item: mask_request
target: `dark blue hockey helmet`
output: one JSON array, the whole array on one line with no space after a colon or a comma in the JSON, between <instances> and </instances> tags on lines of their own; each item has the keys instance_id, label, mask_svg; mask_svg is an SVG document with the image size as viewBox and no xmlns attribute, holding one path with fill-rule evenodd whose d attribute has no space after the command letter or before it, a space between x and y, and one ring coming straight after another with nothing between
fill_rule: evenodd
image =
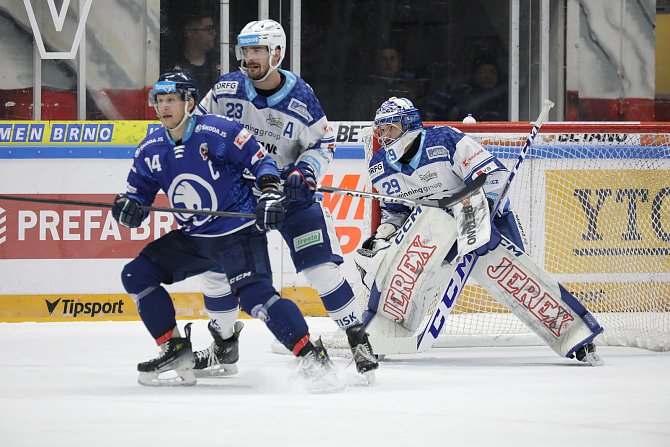
<instances>
[{"instance_id":1,"label":"dark blue hockey helmet","mask_svg":"<svg viewBox=\"0 0 670 447\"><path fill-rule=\"evenodd\" d=\"M392 162L397 162L404 154L414 140L423 129L423 125L420 113L409 99L403 98L391 97L380 106L376 113L373 126L373 132L380 146L386 149L388 159Z\"/></svg>"},{"instance_id":2,"label":"dark blue hockey helmet","mask_svg":"<svg viewBox=\"0 0 670 447\"><path fill-rule=\"evenodd\" d=\"M159 76L158 81L154 83L149 95L149 105L153 106L157 105L157 101L156 97L161 94L179 93L182 100L187 101L192 97L197 104L198 99L197 84L196 80L189 71L170 71L164 73Z\"/></svg>"}]
</instances>

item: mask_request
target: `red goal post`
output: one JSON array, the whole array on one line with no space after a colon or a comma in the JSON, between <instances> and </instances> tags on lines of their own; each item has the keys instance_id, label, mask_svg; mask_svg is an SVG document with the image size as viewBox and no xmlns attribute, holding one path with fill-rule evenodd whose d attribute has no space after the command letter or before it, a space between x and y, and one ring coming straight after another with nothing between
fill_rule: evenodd
<instances>
[{"instance_id":1,"label":"red goal post","mask_svg":"<svg viewBox=\"0 0 670 447\"><path fill-rule=\"evenodd\" d=\"M602 344L636 346L657 350L670 350L670 123L599 123L544 123L508 194L521 225L527 253L562 283L598 318L606 331L597 341ZM436 346L449 346L542 343L476 283L469 283L452 313ZM465 124L460 123L425 123L425 125L449 125L462 131L479 142L510 168L533 125L526 123L487 123ZM364 137L366 160L378 149L369 127ZM373 232L379 222L379 204L372 203L369 229Z\"/></svg>"}]
</instances>

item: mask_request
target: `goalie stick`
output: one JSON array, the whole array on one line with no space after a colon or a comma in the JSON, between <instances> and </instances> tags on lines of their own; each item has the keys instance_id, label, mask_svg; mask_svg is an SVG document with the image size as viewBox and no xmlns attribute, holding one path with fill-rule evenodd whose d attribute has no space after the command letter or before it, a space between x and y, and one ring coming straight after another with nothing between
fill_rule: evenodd
<instances>
[{"instance_id":1,"label":"goalie stick","mask_svg":"<svg viewBox=\"0 0 670 447\"><path fill-rule=\"evenodd\" d=\"M220 217L227 217L248 218L255 219L257 215L253 214L230 212L226 212L206 210L200 210L184 208L158 207L154 206L140 206L140 209L147 212L152 211L165 212L177 214L183 214L206 215ZM87 207L104 208L111 208L115 205L112 203L80 201L54 199L46 199L31 197L22 197L7 195L0 195L0 200L19 201L25 202L44 203L60 205L71 205Z\"/></svg>"},{"instance_id":2,"label":"goalie stick","mask_svg":"<svg viewBox=\"0 0 670 447\"><path fill-rule=\"evenodd\" d=\"M410 199L397 197L376 193L338 188L337 187L323 186L317 187L317 191L322 192L333 193L375 200L390 203L400 204L413 207L419 205L439 208L444 209L449 208L476 193L479 188L483 186L486 180L486 174L481 174L476 178L462 190L456 193L451 196L435 200Z\"/></svg>"},{"instance_id":3,"label":"goalie stick","mask_svg":"<svg viewBox=\"0 0 670 447\"><path fill-rule=\"evenodd\" d=\"M459 261L442 299L435 308L431 317L417 338L416 351L421 352L427 350L433 345L439 334L453 305L460 295L479 257L473 252L466 255ZM534 140L554 103L546 98L541 111L522 148L515 164L511 170L504 186L493 207L491 214L492 220L509 191L511 183L525 158L529 152Z\"/></svg>"}]
</instances>

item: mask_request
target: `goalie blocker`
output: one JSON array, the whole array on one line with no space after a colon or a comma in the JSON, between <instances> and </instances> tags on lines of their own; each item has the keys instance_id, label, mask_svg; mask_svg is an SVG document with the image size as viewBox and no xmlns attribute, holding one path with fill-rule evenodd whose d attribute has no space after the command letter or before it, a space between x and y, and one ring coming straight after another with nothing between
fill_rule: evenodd
<instances>
[{"instance_id":1,"label":"goalie blocker","mask_svg":"<svg viewBox=\"0 0 670 447\"><path fill-rule=\"evenodd\" d=\"M450 262L444 260L456 242L459 255L472 251L487 242L490 230L488 208L477 205L477 197L473 196L474 213L471 207L455 207L456 219L444 210L417 206L409 217L383 248L376 251L360 249L354 257L365 285L370 291L366 319L370 340L378 354L422 352L431 344L422 344L416 329L429 330L434 337L439 333L454 304L454 300L444 299L428 323L423 322L433 307L444 295L457 296L454 292L465 285L457 280L472 255L459 256ZM521 320L559 355L573 359L576 350L592 341L603 329L585 307L550 275L504 236L500 244L478 260L471 274L493 297ZM431 326L424 329L425 323Z\"/></svg>"}]
</instances>

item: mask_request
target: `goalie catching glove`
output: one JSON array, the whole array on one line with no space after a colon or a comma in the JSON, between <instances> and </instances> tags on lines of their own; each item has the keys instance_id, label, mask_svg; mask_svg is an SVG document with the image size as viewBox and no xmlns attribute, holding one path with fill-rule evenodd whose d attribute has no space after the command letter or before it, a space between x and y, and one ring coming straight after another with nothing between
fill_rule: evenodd
<instances>
[{"instance_id":1,"label":"goalie catching glove","mask_svg":"<svg viewBox=\"0 0 670 447\"><path fill-rule=\"evenodd\" d=\"M120 225L130 228L136 228L140 226L144 216L144 214L140 207L139 203L135 200L123 194L119 194L115 199L112 209L112 216Z\"/></svg>"},{"instance_id":2,"label":"goalie catching glove","mask_svg":"<svg viewBox=\"0 0 670 447\"><path fill-rule=\"evenodd\" d=\"M389 241L393 235L394 236L398 229L394 224L388 223L382 223L377 229L374 235L373 235L362 243L362 248L373 251L377 251L386 248L390 245Z\"/></svg>"},{"instance_id":3,"label":"goalie catching glove","mask_svg":"<svg viewBox=\"0 0 670 447\"><path fill-rule=\"evenodd\" d=\"M314 196L317 185L316 175L312 166L305 162L298 162L297 165L290 165L285 168L282 173L282 177L284 180L284 191L289 200L310 201Z\"/></svg>"},{"instance_id":4,"label":"goalie catching glove","mask_svg":"<svg viewBox=\"0 0 670 447\"><path fill-rule=\"evenodd\" d=\"M256 221L255 226L260 231L278 230L282 227L284 220L284 204L286 200L286 196L280 191L276 189L267 189L259 198L256 208Z\"/></svg>"}]
</instances>

